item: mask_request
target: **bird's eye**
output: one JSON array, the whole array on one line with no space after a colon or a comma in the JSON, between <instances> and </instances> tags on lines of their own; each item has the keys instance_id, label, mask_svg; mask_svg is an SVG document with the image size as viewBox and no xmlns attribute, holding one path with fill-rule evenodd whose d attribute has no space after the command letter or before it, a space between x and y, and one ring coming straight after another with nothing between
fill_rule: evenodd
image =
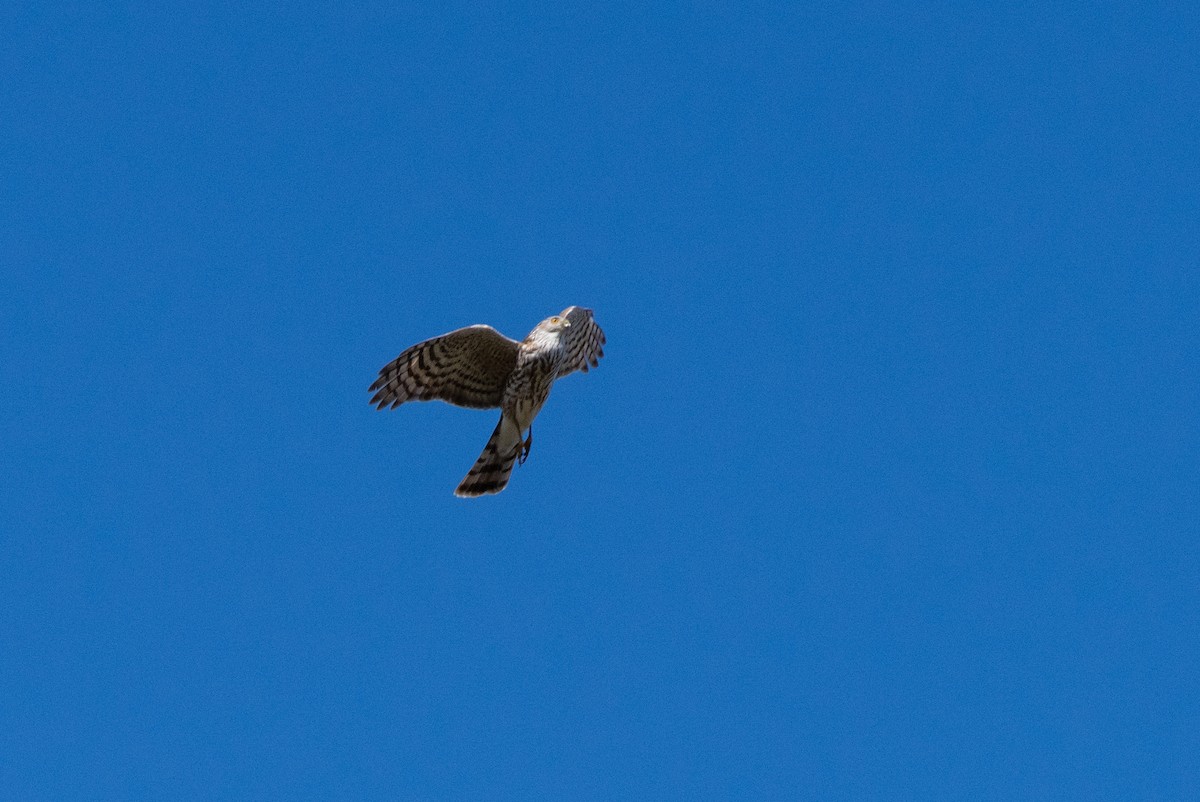
<instances>
[{"instance_id":1,"label":"bird's eye","mask_svg":"<svg viewBox=\"0 0 1200 802\"><path fill-rule=\"evenodd\" d=\"M551 324L556 324L560 322L560 318L557 316L555 316L550 319Z\"/></svg>"}]
</instances>

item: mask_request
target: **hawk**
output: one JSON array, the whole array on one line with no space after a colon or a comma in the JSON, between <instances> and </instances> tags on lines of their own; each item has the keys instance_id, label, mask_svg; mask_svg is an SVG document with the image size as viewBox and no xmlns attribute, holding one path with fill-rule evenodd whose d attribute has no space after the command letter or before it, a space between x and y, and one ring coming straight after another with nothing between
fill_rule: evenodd
<instances>
[{"instance_id":1,"label":"hawk","mask_svg":"<svg viewBox=\"0 0 1200 802\"><path fill-rule=\"evenodd\" d=\"M606 339L590 309L574 306L539 323L522 342L513 341L486 324L469 326L413 345L382 369L368 391L374 393L370 403L382 411L412 400L423 401L437 399L459 406L478 409L501 408L501 418L480 456L455 491L455 496L471 497L500 492L507 484L515 463L524 464L532 447L532 422L546 401L553 381L577 370L585 372L598 365Z\"/></svg>"}]
</instances>

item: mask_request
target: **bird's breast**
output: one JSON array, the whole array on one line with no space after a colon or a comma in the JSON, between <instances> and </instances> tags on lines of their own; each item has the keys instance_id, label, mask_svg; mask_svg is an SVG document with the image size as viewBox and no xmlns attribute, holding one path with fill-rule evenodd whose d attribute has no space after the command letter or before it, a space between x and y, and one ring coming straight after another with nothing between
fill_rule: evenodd
<instances>
[{"instance_id":1,"label":"bird's breast","mask_svg":"<svg viewBox=\"0 0 1200 802\"><path fill-rule=\"evenodd\" d=\"M511 375L506 387L503 408L514 416L523 429L530 425L544 404L557 372L554 360L543 358L536 358L520 362Z\"/></svg>"}]
</instances>

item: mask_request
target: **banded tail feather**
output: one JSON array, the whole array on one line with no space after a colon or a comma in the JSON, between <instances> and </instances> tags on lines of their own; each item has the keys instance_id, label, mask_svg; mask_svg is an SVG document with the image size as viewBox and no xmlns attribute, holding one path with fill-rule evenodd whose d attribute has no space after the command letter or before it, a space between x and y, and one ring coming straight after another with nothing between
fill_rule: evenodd
<instances>
[{"instance_id":1,"label":"banded tail feather","mask_svg":"<svg viewBox=\"0 0 1200 802\"><path fill-rule=\"evenodd\" d=\"M473 497L501 492L508 483L522 443L520 432L516 424L506 415L502 415L498 424L477 460L455 491L455 495L461 497Z\"/></svg>"}]
</instances>

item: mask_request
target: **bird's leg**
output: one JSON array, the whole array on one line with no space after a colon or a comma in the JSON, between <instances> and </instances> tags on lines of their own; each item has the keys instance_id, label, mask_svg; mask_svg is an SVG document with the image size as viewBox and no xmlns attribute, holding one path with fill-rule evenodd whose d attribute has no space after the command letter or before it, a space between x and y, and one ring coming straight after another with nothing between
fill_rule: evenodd
<instances>
[{"instance_id":1,"label":"bird's leg","mask_svg":"<svg viewBox=\"0 0 1200 802\"><path fill-rule=\"evenodd\" d=\"M518 464L523 465L527 458L530 452L532 441L532 426L530 425L527 439L519 446L518 457Z\"/></svg>"}]
</instances>

